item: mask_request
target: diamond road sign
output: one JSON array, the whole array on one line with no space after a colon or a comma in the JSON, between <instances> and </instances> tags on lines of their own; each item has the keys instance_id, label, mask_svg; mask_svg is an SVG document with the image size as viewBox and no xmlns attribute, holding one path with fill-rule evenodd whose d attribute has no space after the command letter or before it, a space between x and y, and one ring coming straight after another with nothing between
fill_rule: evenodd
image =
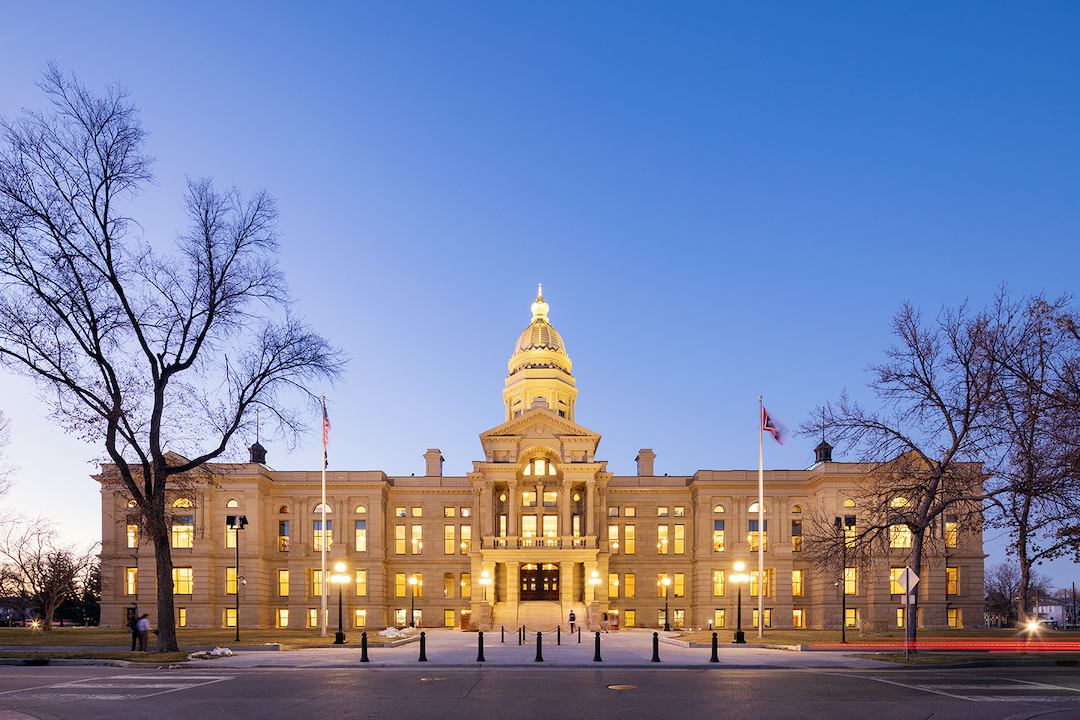
<instances>
[{"instance_id":1,"label":"diamond road sign","mask_svg":"<svg viewBox=\"0 0 1080 720\"><path fill-rule=\"evenodd\" d=\"M918 575L909 567L905 567L903 571L899 575L896 580L898 585L902 588L905 594L912 594L912 591L919 581Z\"/></svg>"}]
</instances>

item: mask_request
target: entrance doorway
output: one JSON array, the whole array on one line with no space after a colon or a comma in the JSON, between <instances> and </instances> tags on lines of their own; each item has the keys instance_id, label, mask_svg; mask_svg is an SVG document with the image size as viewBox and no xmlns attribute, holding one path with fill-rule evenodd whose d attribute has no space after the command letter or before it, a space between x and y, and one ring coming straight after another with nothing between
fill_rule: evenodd
<instances>
[{"instance_id":1,"label":"entrance doorway","mask_svg":"<svg viewBox=\"0 0 1080 720\"><path fill-rule=\"evenodd\" d=\"M521 592L520 601L536 601L540 600L559 601L559 565L547 563L542 564L530 563L521 566L520 571Z\"/></svg>"}]
</instances>

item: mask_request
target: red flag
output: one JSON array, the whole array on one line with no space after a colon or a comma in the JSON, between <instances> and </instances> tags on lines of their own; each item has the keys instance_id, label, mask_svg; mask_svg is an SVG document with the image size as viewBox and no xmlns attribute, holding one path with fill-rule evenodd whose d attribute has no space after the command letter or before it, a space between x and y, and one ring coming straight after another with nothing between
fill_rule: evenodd
<instances>
[{"instance_id":1,"label":"red flag","mask_svg":"<svg viewBox=\"0 0 1080 720\"><path fill-rule=\"evenodd\" d=\"M330 427L325 401L325 396L322 399L323 423L323 436L324 458L324 470L328 465L326 447L328 443L328 438Z\"/></svg>"},{"instance_id":2,"label":"red flag","mask_svg":"<svg viewBox=\"0 0 1080 720\"><path fill-rule=\"evenodd\" d=\"M782 444L786 441L790 434L789 428L774 417L771 417L766 409L762 406L762 423L761 430L769 432L777 443Z\"/></svg>"}]
</instances>

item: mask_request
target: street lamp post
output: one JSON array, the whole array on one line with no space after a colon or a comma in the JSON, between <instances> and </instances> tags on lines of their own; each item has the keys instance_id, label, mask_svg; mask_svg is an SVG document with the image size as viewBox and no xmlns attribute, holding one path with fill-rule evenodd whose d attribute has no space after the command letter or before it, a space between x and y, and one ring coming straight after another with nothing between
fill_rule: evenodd
<instances>
[{"instance_id":1,"label":"street lamp post","mask_svg":"<svg viewBox=\"0 0 1080 720\"><path fill-rule=\"evenodd\" d=\"M411 589L410 620L409 627L415 627L415 599L418 587L422 587L422 583L415 575L409 578L409 582Z\"/></svg>"},{"instance_id":2,"label":"street lamp post","mask_svg":"<svg viewBox=\"0 0 1080 720\"><path fill-rule=\"evenodd\" d=\"M493 583L488 570L483 570L479 581L482 586L483 590L483 601L487 603L487 587Z\"/></svg>"},{"instance_id":3,"label":"street lamp post","mask_svg":"<svg viewBox=\"0 0 1080 720\"><path fill-rule=\"evenodd\" d=\"M344 563L338 562L335 566L336 573L330 577L330 581L338 585L339 591L338 623L339 627L333 644L345 644L345 634L343 630L342 599L343 587L350 579L349 575L345 573L346 567Z\"/></svg>"},{"instance_id":4,"label":"street lamp post","mask_svg":"<svg viewBox=\"0 0 1080 720\"><path fill-rule=\"evenodd\" d=\"M744 633L741 628L741 608L742 584L750 579L750 576L744 572L745 566L743 562L739 561L734 564L735 573L730 576L731 582L735 583L737 587L737 629L735 635L734 643L739 644L745 644L745 640Z\"/></svg>"},{"instance_id":5,"label":"street lamp post","mask_svg":"<svg viewBox=\"0 0 1080 720\"><path fill-rule=\"evenodd\" d=\"M240 625L239 620L240 598L239 591L242 579L239 572L239 531L243 529L247 523L246 516L242 515L228 515L226 519L227 528L235 532L235 566L234 570L235 582L235 626L236 630L235 639L236 643L240 641Z\"/></svg>"},{"instance_id":6,"label":"street lamp post","mask_svg":"<svg viewBox=\"0 0 1080 720\"><path fill-rule=\"evenodd\" d=\"M672 581L666 575L661 579L660 583L663 589L664 600L665 602L664 625L664 631L670 631L668 594L668 587Z\"/></svg>"}]
</instances>

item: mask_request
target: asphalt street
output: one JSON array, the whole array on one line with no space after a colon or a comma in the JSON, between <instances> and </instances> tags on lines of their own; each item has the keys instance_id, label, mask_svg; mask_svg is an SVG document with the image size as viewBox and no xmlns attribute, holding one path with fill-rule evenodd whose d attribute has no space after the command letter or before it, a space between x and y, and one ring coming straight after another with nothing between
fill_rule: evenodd
<instances>
[{"instance_id":1,"label":"asphalt street","mask_svg":"<svg viewBox=\"0 0 1080 720\"><path fill-rule=\"evenodd\" d=\"M117 719L268 718L522 719L579 718L732 718L747 719L872 718L876 720L943 718L982 720L1036 718L1047 720L1080 719L1080 672L1070 668L890 669L788 669L776 670L516 667L512 668L199 668L29 667L0 666L0 720L113 718Z\"/></svg>"}]
</instances>

